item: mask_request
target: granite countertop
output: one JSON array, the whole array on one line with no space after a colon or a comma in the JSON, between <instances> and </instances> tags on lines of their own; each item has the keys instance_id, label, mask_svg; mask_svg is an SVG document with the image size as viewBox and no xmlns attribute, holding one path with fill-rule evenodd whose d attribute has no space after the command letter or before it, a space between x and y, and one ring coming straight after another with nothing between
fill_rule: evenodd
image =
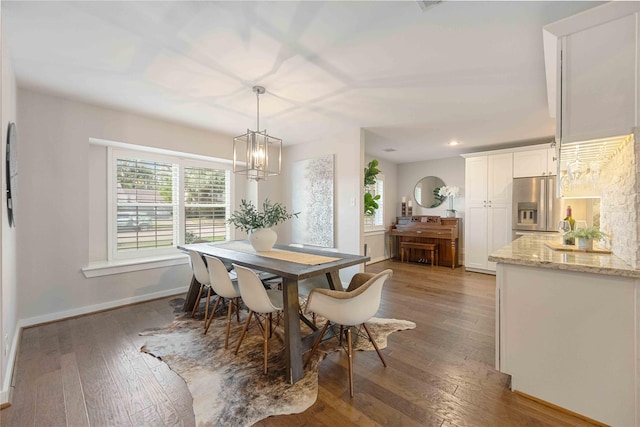
<instances>
[{"instance_id":1,"label":"granite countertop","mask_svg":"<svg viewBox=\"0 0 640 427\"><path fill-rule=\"evenodd\" d=\"M552 242L561 243L561 237L557 236L531 235L525 235L515 240L510 244L491 253L489 257L489 261L495 262L553 269L601 274L636 278L640 278L640 269L635 269L614 254L608 254L553 250L546 246L544 242Z\"/></svg>"}]
</instances>

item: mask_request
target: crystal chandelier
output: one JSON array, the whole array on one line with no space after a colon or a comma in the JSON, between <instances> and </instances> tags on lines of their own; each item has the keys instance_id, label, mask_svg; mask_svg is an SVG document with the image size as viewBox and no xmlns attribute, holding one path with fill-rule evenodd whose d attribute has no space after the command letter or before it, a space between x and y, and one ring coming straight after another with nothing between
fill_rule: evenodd
<instances>
[{"instance_id":1,"label":"crystal chandelier","mask_svg":"<svg viewBox=\"0 0 640 427\"><path fill-rule=\"evenodd\" d=\"M233 171L238 174L245 175L250 179L258 181L265 180L270 176L280 175L281 169L281 162L282 140L268 135L266 129L260 132L259 121L259 95L265 94L265 88L261 86L254 86L252 91L256 93L257 107L257 125L255 131L248 129L246 133L234 138L233 151Z\"/></svg>"}]
</instances>

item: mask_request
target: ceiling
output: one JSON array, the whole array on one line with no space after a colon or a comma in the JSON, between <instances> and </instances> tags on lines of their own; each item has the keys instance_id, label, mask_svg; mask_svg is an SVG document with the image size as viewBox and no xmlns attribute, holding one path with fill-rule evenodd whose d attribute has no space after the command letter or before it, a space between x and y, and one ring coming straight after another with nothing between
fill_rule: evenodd
<instances>
[{"instance_id":1,"label":"ceiling","mask_svg":"<svg viewBox=\"0 0 640 427\"><path fill-rule=\"evenodd\" d=\"M256 84L264 86L268 92L260 97L260 125L272 135L283 138L285 145L318 141L355 126L366 130L366 150L371 156L399 163L456 156L461 153L549 138L554 132L554 120L548 115L542 41L542 26L599 4L573 1L525 2L446 1L423 10L417 1L369 2L283 2L143 1L109 2L1 1L2 25L19 86L33 88L124 110L137 112L237 136L256 126L256 98L251 89ZM462 142L456 148L446 145L452 138Z\"/></svg>"}]
</instances>

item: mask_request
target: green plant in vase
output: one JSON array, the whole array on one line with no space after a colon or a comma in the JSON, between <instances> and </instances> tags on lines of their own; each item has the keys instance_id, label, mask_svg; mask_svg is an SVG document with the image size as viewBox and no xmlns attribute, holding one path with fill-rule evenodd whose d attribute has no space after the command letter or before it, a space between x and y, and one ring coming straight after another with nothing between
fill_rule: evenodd
<instances>
[{"instance_id":1,"label":"green plant in vase","mask_svg":"<svg viewBox=\"0 0 640 427\"><path fill-rule=\"evenodd\" d=\"M609 235L603 232L596 226L592 226L590 227L582 228L578 228L574 230L567 233L567 237L572 237L578 240L578 249L592 250L594 240L599 240Z\"/></svg>"},{"instance_id":2,"label":"green plant in vase","mask_svg":"<svg viewBox=\"0 0 640 427\"><path fill-rule=\"evenodd\" d=\"M240 204L240 208L232 213L226 222L243 231L249 235L249 240L256 251L262 251L271 250L277 239L277 235L271 228L285 221L293 218L297 218L300 213L289 213L284 205L278 202L273 203L266 199L263 203L261 212L252 202L242 199Z\"/></svg>"}]
</instances>

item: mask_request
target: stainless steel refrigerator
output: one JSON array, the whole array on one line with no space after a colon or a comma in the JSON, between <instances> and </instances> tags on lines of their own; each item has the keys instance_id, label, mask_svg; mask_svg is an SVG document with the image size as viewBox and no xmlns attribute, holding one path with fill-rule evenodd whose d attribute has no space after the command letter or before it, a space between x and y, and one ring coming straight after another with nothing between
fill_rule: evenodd
<instances>
[{"instance_id":1,"label":"stainless steel refrigerator","mask_svg":"<svg viewBox=\"0 0 640 427\"><path fill-rule=\"evenodd\" d=\"M512 207L512 227L514 239L524 234L543 233L558 232L557 228L561 213L560 208L560 200L556 196L556 176L540 176L538 177L514 178L513 182Z\"/></svg>"}]
</instances>

